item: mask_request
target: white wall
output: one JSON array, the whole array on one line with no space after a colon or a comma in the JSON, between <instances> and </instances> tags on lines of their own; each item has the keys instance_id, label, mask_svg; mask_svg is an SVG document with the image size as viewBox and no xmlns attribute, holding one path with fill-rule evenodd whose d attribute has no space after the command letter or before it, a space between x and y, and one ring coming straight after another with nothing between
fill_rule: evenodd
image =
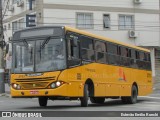
<instances>
[{"instance_id":1,"label":"white wall","mask_svg":"<svg viewBox=\"0 0 160 120\"><path fill-rule=\"evenodd\" d=\"M123 42L140 46L158 46L160 45L159 30L160 23L159 22L159 15L157 14L138 13L134 13L134 11L130 13L128 11L122 12L118 12L98 11L94 11L78 10L52 9L46 9L45 7L44 11L44 15L43 17L44 21L44 25L66 25L76 27L76 12L88 12L93 13L94 19L94 29L86 30L93 33L112 38L113 39L119 40ZM74 5L95 6L112 7L131 8L146 9L159 10L159 0L142 0L142 4L137 5L133 4L133 0L43 0L44 4L59 4ZM125 14L134 15L135 17L135 29L138 34L138 37L134 39L130 39L128 36L128 30L119 30L118 27L118 19L119 14ZM24 0L24 6L22 7L17 7L16 3L15 5L14 3L14 12L7 11L6 14L7 15L4 19L12 17L16 15L18 16L21 13L27 11L29 7L28 0ZM111 29L109 30L103 29L103 14L110 14L111 20ZM8 41L8 37L12 36L12 31L7 29L5 37ZM8 27L9 23L12 29L12 22L20 18L15 19L4 24ZM12 4L11 2L10 0L10 4ZM25 13L24 16L25 18Z\"/></svg>"},{"instance_id":2,"label":"white wall","mask_svg":"<svg viewBox=\"0 0 160 120\"><path fill-rule=\"evenodd\" d=\"M79 12L84 12L93 13L94 21L94 29L87 29L87 31L100 35L111 38L117 40L127 43L139 46L155 46L160 45L159 40L159 27L158 29L159 23L158 24L159 19L159 15L155 14L151 14L137 13L136 14L132 13L118 13L114 12L94 11L74 10L70 10L54 9L44 9L44 25L66 25L76 27L76 13ZM119 14L125 14L134 15L135 17L135 29L138 34L138 37L134 39L132 37L132 39L128 37L128 31L130 30L119 30L118 25ZM103 14L110 14L111 20L111 29L107 30L108 29L103 29Z\"/></svg>"},{"instance_id":3,"label":"white wall","mask_svg":"<svg viewBox=\"0 0 160 120\"><path fill-rule=\"evenodd\" d=\"M18 7L17 8L17 3L14 3L13 5L12 0L9 0L9 4L7 5L15 7L14 8L14 10L13 11L9 11L8 8L7 6L6 8L7 2L7 0L3 0L4 4L4 11L6 9L4 20L8 18L10 18L16 16L18 17L19 14L23 14L22 13L27 11L28 10L29 10L29 1L27 0L21 0L25 2L24 3L22 6ZM35 12L36 6L35 2L33 0L32 10L30 10L30 12ZM25 17L25 14L24 15Z\"/></svg>"},{"instance_id":4,"label":"white wall","mask_svg":"<svg viewBox=\"0 0 160 120\"><path fill-rule=\"evenodd\" d=\"M9 5L13 5L14 9L13 11L9 11L7 10L6 14L5 19L12 17L21 13L27 10L28 10L29 6L28 8L28 0L24 0L24 6L20 7L19 6L18 8L16 3L14 4L12 4L12 0L10 0ZM5 0L5 4L7 1Z\"/></svg>"},{"instance_id":5,"label":"white wall","mask_svg":"<svg viewBox=\"0 0 160 120\"><path fill-rule=\"evenodd\" d=\"M119 7L132 8L134 7L133 0L44 0L44 3L47 4L61 4L76 5L92 6L100 6L115 7ZM142 0L142 4L141 4L137 6L138 5L134 6L140 9L159 9L159 0Z\"/></svg>"}]
</instances>

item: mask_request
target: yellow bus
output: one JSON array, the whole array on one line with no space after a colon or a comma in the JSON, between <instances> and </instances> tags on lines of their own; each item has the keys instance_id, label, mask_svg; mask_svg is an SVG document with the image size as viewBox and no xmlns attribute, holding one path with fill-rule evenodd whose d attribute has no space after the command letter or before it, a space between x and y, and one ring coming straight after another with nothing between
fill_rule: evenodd
<instances>
[{"instance_id":1,"label":"yellow bus","mask_svg":"<svg viewBox=\"0 0 160 120\"><path fill-rule=\"evenodd\" d=\"M107 38L89 33L84 31L69 27L65 26L46 26L42 27L39 27L18 31L14 33L12 41L12 61L11 86L11 96L14 98L28 98L37 97L39 102L39 106L47 106L48 100L67 100L80 100L81 106L87 108L89 99L93 103L103 104L106 98L121 98L123 103L133 104L137 102L137 96L144 96L150 94L152 91L152 77L151 66L150 51L146 49L130 45L123 43Z\"/></svg>"}]
</instances>

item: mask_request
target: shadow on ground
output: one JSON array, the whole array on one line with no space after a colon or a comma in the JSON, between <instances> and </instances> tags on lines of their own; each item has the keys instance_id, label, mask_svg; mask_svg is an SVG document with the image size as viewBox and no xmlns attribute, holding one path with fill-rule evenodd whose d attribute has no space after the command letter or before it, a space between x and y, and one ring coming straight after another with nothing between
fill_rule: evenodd
<instances>
[{"instance_id":1,"label":"shadow on ground","mask_svg":"<svg viewBox=\"0 0 160 120\"><path fill-rule=\"evenodd\" d=\"M86 107L81 107L80 105L80 101L79 103L77 102L73 104L67 104L69 105L64 104L64 105L59 103L59 105L54 103L54 102L53 100L53 105L48 106L44 107L37 106L35 107L24 107L21 109L32 110L41 110L43 109L48 110L52 109L53 110L62 110L74 108L84 108ZM107 101L103 104L95 104L89 103L89 106L86 108L92 108L93 111L95 109L93 108L100 107L114 107L118 106L116 107L130 105L132 104L125 104L120 101L122 100L109 100L111 101ZM138 100L137 104L138 103L142 103L147 100Z\"/></svg>"}]
</instances>

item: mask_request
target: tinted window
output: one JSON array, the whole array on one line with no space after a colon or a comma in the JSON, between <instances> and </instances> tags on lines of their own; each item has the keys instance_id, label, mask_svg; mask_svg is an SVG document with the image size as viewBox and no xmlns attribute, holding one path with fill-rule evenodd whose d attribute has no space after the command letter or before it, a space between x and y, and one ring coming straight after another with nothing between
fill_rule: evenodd
<instances>
[{"instance_id":1,"label":"tinted window","mask_svg":"<svg viewBox=\"0 0 160 120\"><path fill-rule=\"evenodd\" d=\"M130 66L130 58L124 57L120 57L120 65L125 66Z\"/></svg>"},{"instance_id":2,"label":"tinted window","mask_svg":"<svg viewBox=\"0 0 160 120\"><path fill-rule=\"evenodd\" d=\"M105 63L106 61L106 55L105 57L106 48L105 43L100 41L95 41L95 46L96 56L97 62L101 63Z\"/></svg>"},{"instance_id":3,"label":"tinted window","mask_svg":"<svg viewBox=\"0 0 160 120\"><path fill-rule=\"evenodd\" d=\"M106 47L104 42L99 41L95 41L95 50L98 52L105 52L106 51Z\"/></svg>"},{"instance_id":4,"label":"tinted window","mask_svg":"<svg viewBox=\"0 0 160 120\"><path fill-rule=\"evenodd\" d=\"M140 52L140 59L142 62L145 58L144 57L144 53L142 52Z\"/></svg>"},{"instance_id":5,"label":"tinted window","mask_svg":"<svg viewBox=\"0 0 160 120\"><path fill-rule=\"evenodd\" d=\"M87 49L93 49L93 39L86 37L82 36L80 37L81 43L81 47Z\"/></svg>"},{"instance_id":6,"label":"tinted window","mask_svg":"<svg viewBox=\"0 0 160 120\"><path fill-rule=\"evenodd\" d=\"M94 48L93 45L94 47L93 43L93 39L83 36L80 37L81 45L81 50L82 48L81 52L81 56L83 60L91 61L95 61L95 53L93 49Z\"/></svg>"},{"instance_id":7,"label":"tinted window","mask_svg":"<svg viewBox=\"0 0 160 120\"><path fill-rule=\"evenodd\" d=\"M140 56L138 51L134 52L136 53L136 59L140 59Z\"/></svg>"},{"instance_id":8,"label":"tinted window","mask_svg":"<svg viewBox=\"0 0 160 120\"><path fill-rule=\"evenodd\" d=\"M136 55L135 50L131 49L131 57L132 59L136 59Z\"/></svg>"},{"instance_id":9,"label":"tinted window","mask_svg":"<svg viewBox=\"0 0 160 120\"><path fill-rule=\"evenodd\" d=\"M105 55L107 54L99 52L98 52L96 53L97 61L97 62L104 63L106 62L106 56Z\"/></svg>"},{"instance_id":10,"label":"tinted window","mask_svg":"<svg viewBox=\"0 0 160 120\"><path fill-rule=\"evenodd\" d=\"M150 54L147 54L147 61L151 61L150 56Z\"/></svg>"},{"instance_id":11,"label":"tinted window","mask_svg":"<svg viewBox=\"0 0 160 120\"><path fill-rule=\"evenodd\" d=\"M112 54L116 54L117 56L117 50L118 52L117 47L118 49L117 45L110 43L108 43L107 48L107 52Z\"/></svg>"},{"instance_id":12,"label":"tinted window","mask_svg":"<svg viewBox=\"0 0 160 120\"><path fill-rule=\"evenodd\" d=\"M118 46L118 55L121 55L121 46Z\"/></svg>"},{"instance_id":13,"label":"tinted window","mask_svg":"<svg viewBox=\"0 0 160 120\"><path fill-rule=\"evenodd\" d=\"M131 59L131 49L128 49L128 52L127 57L130 57Z\"/></svg>"},{"instance_id":14,"label":"tinted window","mask_svg":"<svg viewBox=\"0 0 160 120\"><path fill-rule=\"evenodd\" d=\"M92 61L96 60L95 59L94 52L93 50L82 49L81 54L83 60Z\"/></svg>"},{"instance_id":15,"label":"tinted window","mask_svg":"<svg viewBox=\"0 0 160 120\"><path fill-rule=\"evenodd\" d=\"M144 61L147 61L147 55L148 54L144 53Z\"/></svg>"},{"instance_id":16,"label":"tinted window","mask_svg":"<svg viewBox=\"0 0 160 120\"><path fill-rule=\"evenodd\" d=\"M108 61L109 64L119 65L120 63L120 57L117 55L109 54L107 55Z\"/></svg>"},{"instance_id":17,"label":"tinted window","mask_svg":"<svg viewBox=\"0 0 160 120\"><path fill-rule=\"evenodd\" d=\"M121 47L121 56L126 57L128 57L129 52L128 49L129 48Z\"/></svg>"}]
</instances>

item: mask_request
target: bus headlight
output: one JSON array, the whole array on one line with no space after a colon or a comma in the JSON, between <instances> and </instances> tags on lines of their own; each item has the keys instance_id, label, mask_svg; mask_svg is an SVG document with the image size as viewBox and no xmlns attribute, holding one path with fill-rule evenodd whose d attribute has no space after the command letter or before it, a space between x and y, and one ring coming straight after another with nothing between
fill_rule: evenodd
<instances>
[{"instance_id":1,"label":"bus headlight","mask_svg":"<svg viewBox=\"0 0 160 120\"><path fill-rule=\"evenodd\" d=\"M13 84L13 86L12 84L13 88L17 89L15 88L17 88L17 84Z\"/></svg>"},{"instance_id":2,"label":"bus headlight","mask_svg":"<svg viewBox=\"0 0 160 120\"><path fill-rule=\"evenodd\" d=\"M21 89L20 85L17 85L17 90L20 90Z\"/></svg>"},{"instance_id":3,"label":"bus headlight","mask_svg":"<svg viewBox=\"0 0 160 120\"><path fill-rule=\"evenodd\" d=\"M16 83L12 84L12 87L17 90L20 90L21 88L22 87L18 84L14 84Z\"/></svg>"},{"instance_id":4,"label":"bus headlight","mask_svg":"<svg viewBox=\"0 0 160 120\"><path fill-rule=\"evenodd\" d=\"M50 86L51 88L55 88L56 86L55 82L54 84L53 82Z\"/></svg>"},{"instance_id":5,"label":"bus headlight","mask_svg":"<svg viewBox=\"0 0 160 120\"><path fill-rule=\"evenodd\" d=\"M58 81L57 83L56 81L56 85L58 88L61 84L62 83Z\"/></svg>"},{"instance_id":6,"label":"bus headlight","mask_svg":"<svg viewBox=\"0 0 160 120\"><path fill-rule=\"evenodd\" d=\"M50 88L54 89L55 88L59 87L65 83L61 81L56 81L58 82L54 82L50 84Z\"/></svg>"}]
</instances>

